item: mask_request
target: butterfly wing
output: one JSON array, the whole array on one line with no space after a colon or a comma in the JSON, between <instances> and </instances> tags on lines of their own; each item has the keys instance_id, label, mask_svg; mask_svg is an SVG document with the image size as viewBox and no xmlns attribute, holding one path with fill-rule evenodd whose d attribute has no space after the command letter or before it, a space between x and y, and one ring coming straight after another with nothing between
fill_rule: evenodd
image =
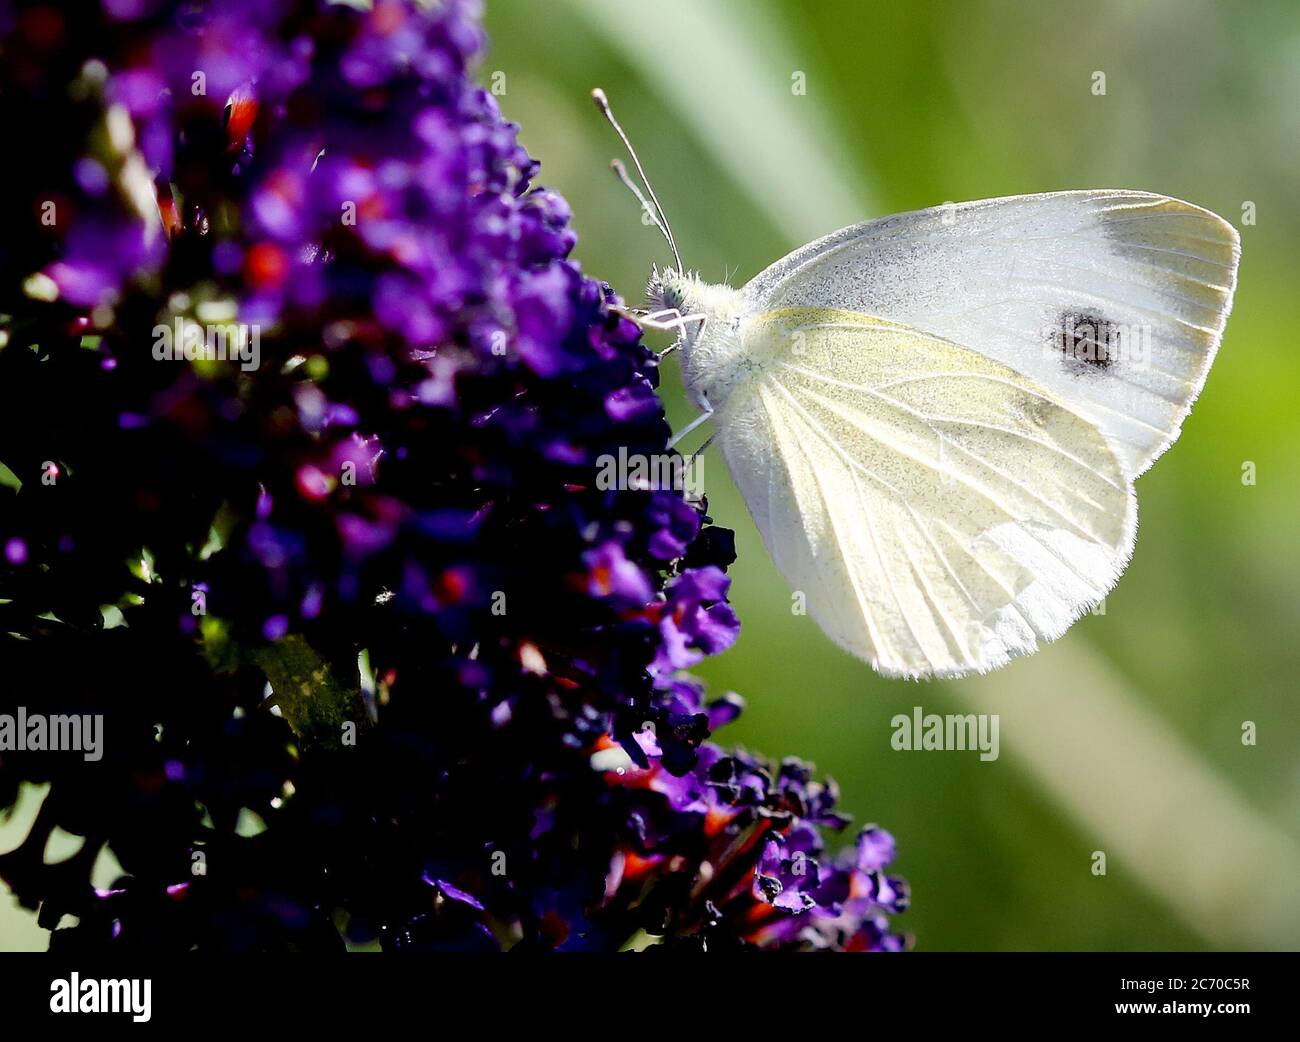
<instances>
[{"instance_id":1,"label":"butterfly wing","mask_svg":"<svg viewBox=\"0 0 1300 1042\"><path fill-rule=\"evenodd\" d=\"M1099 429L1021 373L971 350L901 324L841 309L791 308L761 314L742 330L747 356L763 360L760 371L735 389L717 419L721 449L777 565L831 639L889 676L950 676L993 669L1059 635L1114 584L1131 554L1136 522L1136 502L1121 463Z\"/></svg>"},{"instance_id":2,"label":"butterfly wing","mask_svg":"<svg viewBox=\"0 0 1300 1042\"><path fill-rule=\"evenodd\" d=\"M882 316L968 347L1024 374L1096 424L1112 442L1128 477L1142 473L1175 439L1213 361L1231 305L1240 250L1236 230L1212 212L1163 196L1131 191L1084 191L1022 196L940 206L846 228L794 252L756 277L743 289L756 312L785 307L829 307Z\"/></svg>"}]
</instances>

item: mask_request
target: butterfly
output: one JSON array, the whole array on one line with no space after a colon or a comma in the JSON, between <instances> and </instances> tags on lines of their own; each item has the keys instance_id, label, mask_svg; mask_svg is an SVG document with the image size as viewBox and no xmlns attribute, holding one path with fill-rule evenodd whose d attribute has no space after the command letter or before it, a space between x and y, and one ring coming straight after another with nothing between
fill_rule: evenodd
<instances>
[{"instance_id":1,"label":"butterfly","mask_svg":"<svg viewBox=\"0 0 1300 1042\"><path fill-rule=\"evenodd\" d=\"M684 432L711 420L723 456L775 563L829 638L888 677L950 678L993 670L1059 636L1113 588L1133 553L1138 519L1134 482L1172 444L1207 378L1231 308L1240 254L1239 236L1229 223L1210 211L1163 195L1127 190L1068 191L947 204L846 227L792 252L738 288L705 282L682 267L667 221L647 181L655 220L672 248L677 267L652 272L643 327L675 330L685 388L701 414ZM621 135L644 181L639 161L601 94L596 101ZM620 178L652 209L617 162Z\"/></svg>"}]
</instances>

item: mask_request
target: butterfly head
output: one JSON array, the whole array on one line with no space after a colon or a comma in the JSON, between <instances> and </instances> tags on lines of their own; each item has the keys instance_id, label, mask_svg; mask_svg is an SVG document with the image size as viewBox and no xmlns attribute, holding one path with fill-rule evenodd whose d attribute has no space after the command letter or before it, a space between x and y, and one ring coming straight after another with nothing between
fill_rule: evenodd
<instances>
[{"instance_id":1,"label":"butterfly head","mask_svg":"<svg viewBox=\"0 0 1300 1042\"><path fill-rule=\"evenodd\" d=\"M672 268L659 269L654 268L646 286L647 307L651 313L657 312L676 311L684 315L689 311L688 303L698 295L698 290L701 284L698 276L692 273L682 272Z\"/></svg>"},{"instance_id":2,"label":"butterfly head","mask_svg":"<svg viewBox=\"0 0 1300 1042\"><path fill-rule=\"evenodd\" d=\"M710 284L701 279L697 273L670 268L652 270L646 292L648 314L660 321L669 321L675 324L678 331L677 347L688 353L701 338L710 324L729 317L736 291L727 286Z\"/></svg>"}]
</instances>

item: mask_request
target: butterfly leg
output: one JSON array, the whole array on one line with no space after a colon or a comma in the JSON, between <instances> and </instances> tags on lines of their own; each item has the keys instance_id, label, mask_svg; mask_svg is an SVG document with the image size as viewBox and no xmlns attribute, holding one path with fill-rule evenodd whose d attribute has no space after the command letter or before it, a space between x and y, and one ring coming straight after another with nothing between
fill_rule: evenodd
<instances>
[{"instance_id":1,"label":"butterfly leg","mask_svg":"<svg viewBox=\"0 0 1300 1042\"><path fill-rule=\"evenodd\" d=\"M686 463L687 467L693 466L696 459L702 456L717 436L715 432L709 436L701 446L686 458Z\"/></svg>"},{"instance_id":2,"label":"butterfly leg","mask_svg":"<svg viewBox=\"0 0 1300 1042\"><path fill-rule=\"evenodd\" d=\"M684 438L714 416L714 410L704 398L705 411L696 417L682 430L671 437L668 443L668 448L672 449ZM712 436L699 451L702 452L712 438Z\"/></svg>"},{"instance_id":3,"label":"butterfly leg","mask_svg":"<svg viewBox=\"0 0 1300 1042\"><path fill-rule=\"evenodd\" d=\"M678 309L667 309L643 314L620 308L610 308L616 313L634 322L643 330L667 331L678 330L684 331L687 322L699 321L701 331L707 318L704 314L682 315ZM658 357L662 358L679 348L680 344L676 342L659 353Z\"/></svg>"}]
</instances>

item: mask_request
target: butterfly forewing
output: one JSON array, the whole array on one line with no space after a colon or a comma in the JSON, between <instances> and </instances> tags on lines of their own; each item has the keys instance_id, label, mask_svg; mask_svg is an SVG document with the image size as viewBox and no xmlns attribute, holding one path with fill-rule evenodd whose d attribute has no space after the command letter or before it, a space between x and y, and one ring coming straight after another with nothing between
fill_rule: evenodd
<instances>
[{"instance_id":1,"label":"butterfly forewing","mask_svg":"<svg viewBox=\"0 0 1300 1042\"><path fill-rule=\"evenodd\" d=\"M1164 196L1128 191L1084 191L1022 196L942 206L846 228L790 254L744 287L756 312L783 307L831 307L885 317L960 344L1028 376L1102 429L1130 478L1139 474L1174 440L1217 351L1235 285L1240 242L1234 229L1214 213Z\"/></svg>"}]
</instances>

